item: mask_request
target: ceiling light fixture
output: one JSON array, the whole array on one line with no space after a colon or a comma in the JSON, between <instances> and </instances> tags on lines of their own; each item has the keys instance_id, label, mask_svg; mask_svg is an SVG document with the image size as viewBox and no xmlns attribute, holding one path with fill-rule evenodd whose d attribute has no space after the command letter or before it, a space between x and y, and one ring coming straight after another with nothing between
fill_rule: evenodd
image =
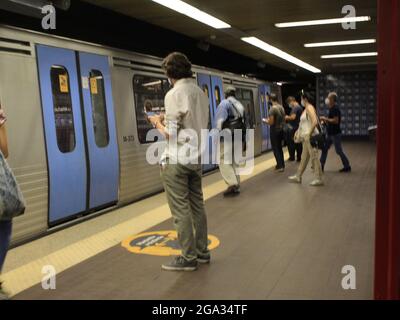
<instances>
[{"instance_id":1,"label":"ceiling light fixture","mask_svg":"<svg viewBox=\"0 0 400 320\"><path fill-rule=\"evenodd\" d=\"M338 18L330 19L314 20L304 21L294 22L276 23L275 26L279 28L289 28L293 27L312 26L318 25L337 24L356 22L366 22L371 20L371 16L360 16L358 17L352 17Z\"/></svg>"},{"instance_id":2,"label":"ceiling light fixture","mask_svg":"<svg viewBox=\"0 0 400 320\"><path fill-rule=\"evenodd\" d=\"M339 46L354 45L369 44L376 43L376 39L365 39L363 40L358 40L342 41L326 42L314 43L310 43L304 44L305 47L310 48L320 47Z\"/></svg>"},{"instance_id":3,"label":"ceiling light fixture","mask_svg":"<svg viewBox=\"0 0 400 320\"><path fill-rule=\"evenodd\" d=\"M230 25L190 5L180 0L150 0L152 1L187 16L200 22L210 26L216 29L226 29L231 27Z\"/></svg>"},{"instance_id":4,"label":"ceiling light fixture","mask_svg":"<svg viewBox=\"0 0 400 320\"><path fill-rule=\"evenodd\" d=\"M359 53L343 54L323 55L320 57L323 59L327 59L344 58L348 58L361 57L365 57L378 56L378 53L376 52L367 52L363 53Z\"/></svg>"},{"instance_id":5,"label":"ceiling light fixture","mask_svg":"<svg viewBox=\"0 0 400 320\"><path fill-rule=\"evenodd\" d=\"M314 73L321 73L321 70L312 66L312 65L308 64L293 56L273 46L272 46L265 42L255 37L242 37L241 40L252 45L257 47L261 49L287 61L301 67Z\"/></svg>"}]
</instances>

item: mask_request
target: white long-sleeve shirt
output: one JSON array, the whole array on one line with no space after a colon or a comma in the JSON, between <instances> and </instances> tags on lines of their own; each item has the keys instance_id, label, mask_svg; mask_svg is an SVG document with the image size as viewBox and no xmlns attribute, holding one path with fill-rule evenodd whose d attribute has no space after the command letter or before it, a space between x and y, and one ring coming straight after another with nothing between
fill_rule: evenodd
<instances>
[{"instance_id":1,"label":"white long-sleeve shirt","mask_svg":"<svg viewBox=\"0 0 400 320\"><path fill-rule=\"evenodd\" d=\"M177 162L183 164L187 164L188 160L200 162L200 152L202 129L208 129L209 113L209 100L205 93L201 90L192 78L178 80L175 84L173 88L168 92L165 98L165 130L168 135L167 144L162 159L168 158L173 162ZM188 144L193 146L190 152L184 146ZM193 139L197 139L196 144Z\"/></svg>"}]
</instances>

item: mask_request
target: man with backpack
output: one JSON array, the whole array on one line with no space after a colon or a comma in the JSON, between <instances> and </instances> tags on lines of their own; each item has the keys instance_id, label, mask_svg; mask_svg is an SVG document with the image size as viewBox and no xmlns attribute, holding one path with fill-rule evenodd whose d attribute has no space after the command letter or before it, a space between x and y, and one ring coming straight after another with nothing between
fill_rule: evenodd
<instances>
[{"instance_id":1,"label":"man with backpack","mask_svg":"<svg viewBox=\"0 0 400 320\"><path fill-rule=\"evenodd\" d=\"M217 109L216 120L216 127L220 132L226 129L230 130L232 139L229 143L223 139L220 144L220 161L219 168L222 176L229 188L224 192L224 197L236 196L240 194L240 177L237 172L237 169L239 165L236 161L235 156L235 148L236 146L234 136L235 130L242 130L242 143L246 138L246 129L248 129L248 118L244 107L236 98L236 88L232 86L228 86L225 91L225 97L226 99L221 102ZM243 144L239 147L243 148ZM226 137L223 134L222 137Z\"/></svg>"}]
</instances>

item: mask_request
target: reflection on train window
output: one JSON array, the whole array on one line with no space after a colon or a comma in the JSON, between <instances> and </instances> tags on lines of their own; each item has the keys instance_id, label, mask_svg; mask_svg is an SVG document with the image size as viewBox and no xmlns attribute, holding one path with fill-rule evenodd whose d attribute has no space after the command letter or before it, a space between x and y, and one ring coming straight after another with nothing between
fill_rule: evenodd
<instances>
[{"instance_id":1,"label":"reflection on train window","mask_svg":"<svg viewBox=\"0 0 400 320\"><path fill-rule=\"evenodd\" d=\"M215 89L215 94L216 106L218 107L220 105L221 101L220 89L219 86L216 86Z\"/></svg>"},{"instance_id":2,"label":"reflection on train window","mask_svg":"<svg viewBox=\"0 0 400 320\"><path fill-rule=\"evenodd\" d=\"M266 94L262 94L261 96L262 102L263 103L262 106L262 118L267 118L268 116L268 96L267 98Z\"/></svg>"},{"instance_id":3,"label":"reflection on train window","mask_svg":"<svg viewBox=\"0 0 400 320\"><path fill-rule=\"evenodd\" d=\"M267 118L265 102L266 98L264 94L262 93L260 94L261 104L261 111L262 115L261 113L262 118Z\"/></svg>"},{"instance_id":4,"label":"reflection on train window","mask_svg":"<svg viewBox=\"0 0 400 320\"><path fill-rule=\"evenodd\" d=\"M238 88L236 92L236 97L243 105L244 106L249 118L249 122L250 128L254 128L255 126L255 117L254 104L253 91L249 89Z\"/></svg>"},{"instance_id":5,"label":"reflection on train window","mask_svg":"<svg viewBox=\"0 0 400 320\"><path fill-rule=\"evenodd\" d=\"M55 123L57 142L59 149L62 153L68 153L74 150L76 145L74 124L73 115L72 103L70 91L69 75L65 67L59 66L52 66L50 73L51 82L53 99L53 107L55 119Z\"/></svg>"},{"instance_id":6,"label":"reflection on train window","mask_svg":"<svg viewBox=\"0 0 400 320\"><path fill-rule=\"evenodd\" d=\"M208 129L211 129L212 127L211 112L213 111L211 111L212 109L210 104L209 107L209 116L208 125ZM203 91L204 91L208 98L210 97L209 88L207 84L204 84L202 87Z\"/></svg>"},{"instance_id":7,"label":"reflection on train window","mask_svg":"<svg viewBox=\"0 0 400 320\"><path fill-rule=\"evenodd\" d=\"M149 130L153 129L152 125L148 122L145 113L145 109L147 113L153 113L160 114L165 113L164 99L166 94L170 87L168 80L150 76L142 75L135 75L133 81L134 95L135 99L136 113L138 136L139 142L142 144L150 143L153 141L146 141L146 137Z\"/></svg>"},{"instance_id":8,"label":"reflection on train window","mask_svg":"<svg viewBox=\"0 0 400 320\"><path fill-rule=\"evenodd\" d=\"M265 108L265 114L264 118L268 118L269 108L269 100L268 93L266 93L265 98L266 105Z\"/></svg>"},{"instance_id":9,"label":"reflection on train window","mask_svg":"<svg viewBox=\"0 0 400 320\"><path fill-rule=\"evenodd\" d=\"M89 75L90 89L92 105L92 114L94 130L95 138L96 143L99 148L105 148L109 143L109 133L107 113L105 94L104 81L103 75L100 71L96 70L91 70Z\"/></svg>"},{"instance_id":10,"label":"reflection on train window","mask_svg":"<svg viewBox=\"0 0 400 320\"><path fill-rule=\"evenodd\" d=\"M207 96L209 99L209 90L208 85L204 84L202 88L204 92Z\"/></svg>"}]
</instances>

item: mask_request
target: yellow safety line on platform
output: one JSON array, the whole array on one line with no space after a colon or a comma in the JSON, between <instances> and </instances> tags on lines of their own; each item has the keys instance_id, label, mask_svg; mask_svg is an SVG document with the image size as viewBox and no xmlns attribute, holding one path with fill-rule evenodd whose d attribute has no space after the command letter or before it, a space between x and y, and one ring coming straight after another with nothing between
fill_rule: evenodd
<instances>
[{"instance_id":1,"label":"yellow safety line on platform","mask_svg":"<svg viewBox=\"0 0 400 320\"><path fill-rule=\"evenodd\" d=\"M171 218L171 215L167 204L164 204L141 215L124 222L50 254L39 259L33 261L6 273L2 277L6 284L7 289L14 295L15 295L41 282L44 276L42 270L44 266L53 266L58 274L104 251L117 245L127 237L143 232ZM204 187L204 195L206 201L226 190L226 184L221 180ZM275 161L273 158L255 165L254 171L251 175L242 177L242 181L248 180L275 166ZM119 210L129 209L130 205Z\"/></svg>"}]
</instances>

